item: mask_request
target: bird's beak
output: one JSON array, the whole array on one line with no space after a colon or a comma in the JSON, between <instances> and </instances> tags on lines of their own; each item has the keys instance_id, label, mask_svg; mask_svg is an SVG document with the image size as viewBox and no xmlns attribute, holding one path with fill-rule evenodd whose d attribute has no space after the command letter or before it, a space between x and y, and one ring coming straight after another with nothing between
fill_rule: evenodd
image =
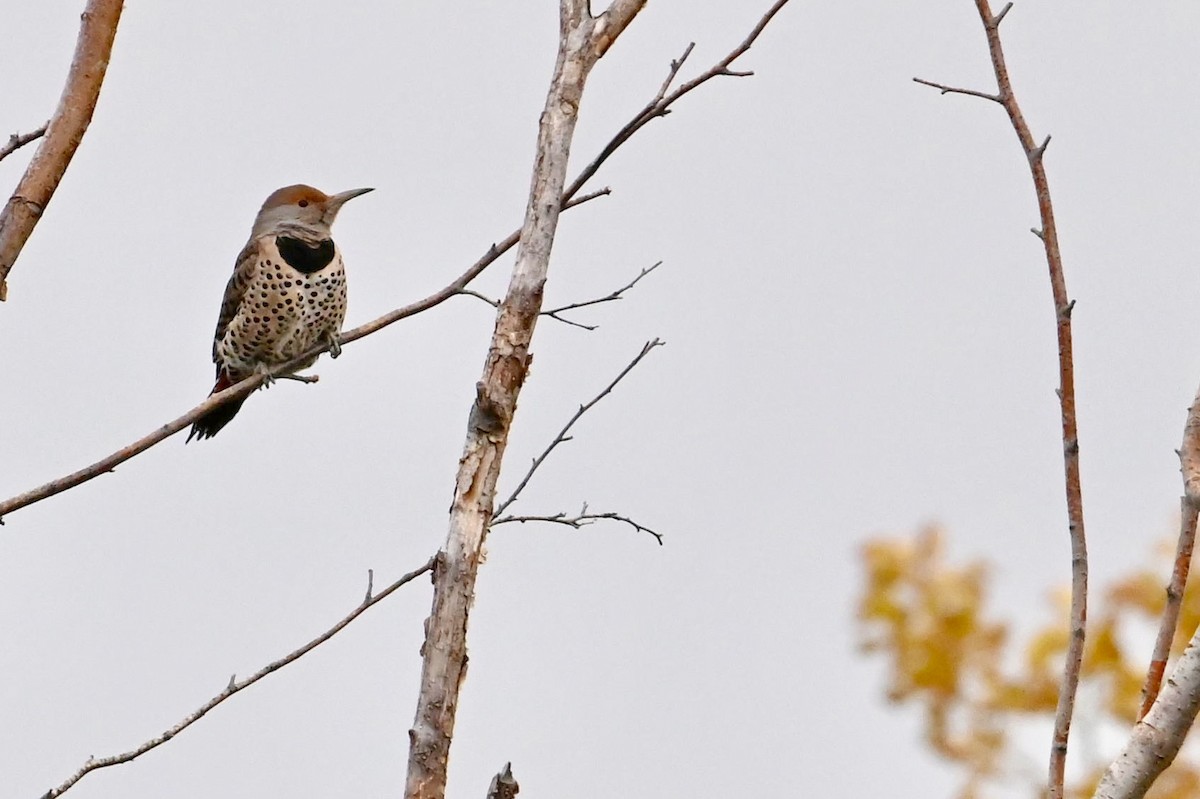
<instances>
[{"instance_id":1,"label":"bird's beak","mask_svg":"<svg viewBox=\"0 0 1200 799\"><path fill-rule=\"evenodd\" d=\"M328 218L332 219L339 209L348 201L354 198L375 190L372 188L360 188L342 192L331 196L327 204L327 210Z\"/></svg>"}]
</instances>

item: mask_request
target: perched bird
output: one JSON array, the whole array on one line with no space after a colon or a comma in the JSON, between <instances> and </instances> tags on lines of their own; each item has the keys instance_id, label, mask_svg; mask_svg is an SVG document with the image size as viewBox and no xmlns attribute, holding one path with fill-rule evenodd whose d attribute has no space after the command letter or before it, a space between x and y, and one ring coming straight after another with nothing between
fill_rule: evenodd
<instances>
[{"instance_id":1,"label":"perched bird","mask_svg":"<svg viewBox=\"0 0 1200 799\"><path fill-rule=\"evenodd\" d=\"M340 333L346 309L347 291L342 257L331 237L331 227L341 207L349 200L366 193L371 188L356 189L329 196L308 185L294 185L278 189L266 199L255 220L250 237L238 257L233 274L226 287L214 336L213 359L216 365L216 382L210 396L256 373L261 374L300 355L320 343L329 343L331 358L340 355ZM211 438L237 414L245 397L222 405L201 417L193 424L187 440ZM308 368L316 357L296 368Z\"/></svg>"}]
</instances>

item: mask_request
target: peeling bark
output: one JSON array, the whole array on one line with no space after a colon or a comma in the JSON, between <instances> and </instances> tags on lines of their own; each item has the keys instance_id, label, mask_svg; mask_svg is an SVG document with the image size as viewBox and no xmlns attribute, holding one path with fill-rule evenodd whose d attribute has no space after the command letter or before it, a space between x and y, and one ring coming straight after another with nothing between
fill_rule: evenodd
<instances>
[{"instance_id":1,"label":"peeling bark","mask_svg":"<svg viewBox=\"0 0 1200 799\"><path fill-rule=\"evenodd\" d=\"M477 385L450 513L448 536L435 568L433 606L426 627L420 694L410 740L406 796L410 799L443 799L445 792L448 760L461 684L467 669L466 632L483 545L493 514L496 485L518 396L531 364L530 345L539 313L566 180L568 160L582 93L590 70L644 5L646 0L615 0L603 14L592 16L587 0L560 0L560 41L554 72L541 118L531 188L514 268L505 300L501 305L482 376Z\"/></svg>"}]
</instances>

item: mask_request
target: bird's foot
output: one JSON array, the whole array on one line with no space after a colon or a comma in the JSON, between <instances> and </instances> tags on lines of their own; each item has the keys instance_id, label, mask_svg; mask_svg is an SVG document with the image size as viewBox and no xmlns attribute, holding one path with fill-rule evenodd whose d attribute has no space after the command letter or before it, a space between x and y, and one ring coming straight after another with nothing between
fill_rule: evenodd
<instances>
[{"instance_id":1,"label":"bird's foot","mask_svg":"<svg viewBox=\"0 0 1200 799\"><path fill-rule=\"evenodd\" d=\"M341 338L340 333L332 333L328 335L329 341L329 353L331 358L334 359L338 358L342 354Z\"/></svg>"},{"instance_id":2,"label":"bird's foot","mask_svg":"<svg viewBox=\"0 0 1200 799\"><path fill-rule=\"evenodd\" d=\"M271 366L260 362L255 368L255 372L262 376L262 380L261 389L265 389L274 384L278 376L271 373Z\"/></svg>"}]
</instances>

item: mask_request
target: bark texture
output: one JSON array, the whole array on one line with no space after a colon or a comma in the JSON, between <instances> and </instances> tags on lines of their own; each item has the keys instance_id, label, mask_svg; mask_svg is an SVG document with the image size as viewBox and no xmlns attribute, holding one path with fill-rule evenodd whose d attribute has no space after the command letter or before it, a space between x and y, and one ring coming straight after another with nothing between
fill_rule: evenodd
<instances>
[{"instance_id":1,"label":"bark texture","mask_svg":"<svg viewBox=\"0 0 1200 799\"><path fill-rule=\"evenodd\" d=\"M75 53L59 104L47 127L46 133L15 191L0 214L0 302L7 298L7 276L58 186L90 123L105 75L123 5L123 0L89 0L83 14Z\"/></svg>"},{"instance_id":2,"label":"bark texture","mask_svg":"<svg viewBox=\"0 0 1200 799\"><path fill-rule=\"evenodd\" d=\"M1175 666L1150 710L1136 725L1122 752L1107 770L1094 794L1095 799L1139 799L1144 796L1161 773L1174 761L1200 709L1200 633L1196 634Z\"/></svg>"},{"instance_id":3,"label":"bark texture","mask_svg":"<svg viewBox=\"0 0 1200 799\"><path fill-rule=\"evenodd\" d=\"M505 299L499 309L495 329L470 416L450 513L448 537L435 565L433 606L426 627L420 694L410 740L406 793L407 799L442 799L445 793L449 748L452 739L460 689L467 667L466 632L483 545L493 512L496 485L518 396L531 362L529 347L539 313L566 179L568 160L583 91L590 70L644 5L646 0L616 0L603 14L592 16L587 0L560 0L560 40L553 76L540 122L532 183L515 263Z\"/></svg>"}]
</instances>

